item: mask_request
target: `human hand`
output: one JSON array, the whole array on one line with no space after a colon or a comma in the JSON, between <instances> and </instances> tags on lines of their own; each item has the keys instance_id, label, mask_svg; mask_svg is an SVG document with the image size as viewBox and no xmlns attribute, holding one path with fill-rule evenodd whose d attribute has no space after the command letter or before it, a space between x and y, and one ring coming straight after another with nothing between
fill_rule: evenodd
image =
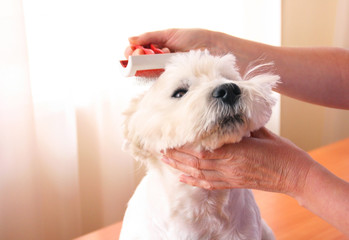
<instances>
[{"instance_id":1,"label":"human hand","mask_svg":"<svg viewBox=\"0 0 349 240\"><path fill-rule=\"evenodd\" d=\"M220 148L213 151L204 151L198 152L187 146L176 149L167 149L163 159L164 162L185 173L180 176L180 181L190 185L196 186L207 189L246 188L263 190L288 194L292 196L298 195L303 189L308 172L312 166L316 163L307 153L300 149L291 142L274 134L265 128L261 129L252 133L251 137L245 138L239 143L225 145Z\"/></svg>"},{"instance_id":2,"label":"human hand","mask_svg":"<svg viewBox=\"0 0 349 240\"><path fill-rule=\"evenodd\" d=\"M145 46L151 44L155 44L155 46L161 49L166 53L179 51L183 52L195 49L208 49L212 51L216 48L216 44L213 43L219 40L219 33L208 31L210 30L198 29L169 29L165 30L145 33L138 36L129 38L130 46L127 47L125 51L125 55L127 58L131 55L139 55L146 54L142 50L135 47L137 45ZM213 35L217 35L217 37L212 37Z\"/></svg>"}]
</instances>

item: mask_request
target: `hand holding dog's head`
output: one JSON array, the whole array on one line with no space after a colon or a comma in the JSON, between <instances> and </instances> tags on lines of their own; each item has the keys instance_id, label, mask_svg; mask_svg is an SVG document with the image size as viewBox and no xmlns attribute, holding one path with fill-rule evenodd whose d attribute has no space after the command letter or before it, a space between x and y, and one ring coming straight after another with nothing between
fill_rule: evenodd
<instances>
[{"instance_id":1,"label":"hand holding dog's head","mask_svg":"<svg viewBox=\"0 0 349 240\"><path fill-rule=\"evenodd\" d=\"M242 79L236 68L235 57L230 54L220 57L210 55L207 51L193 51L175 56L164 72L148 91L138 98L133 100L129 108L125 113L125 136L131 147L134 156L142 155L142 158L150 156L143 156L168 148L178 147L188 143L193 143L207 149L215 149L226 143L230 143L240 141L242 137L266 124L270 117L275 100L272 95L272 87L279 81L279 76L268 74L256 75L247 79Z\"/></svg>"}]
</instances>

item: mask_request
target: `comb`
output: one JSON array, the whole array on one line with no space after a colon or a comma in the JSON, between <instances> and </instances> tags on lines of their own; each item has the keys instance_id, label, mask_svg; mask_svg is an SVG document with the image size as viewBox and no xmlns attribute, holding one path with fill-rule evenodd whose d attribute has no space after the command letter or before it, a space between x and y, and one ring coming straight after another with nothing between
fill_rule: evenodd
<instances>
[{"instance_id":1,"label":"comb","mask_svg":"<svg viewBox=\"0 0 349 240\"><path fill-rule=\"evenodd\" d=\"M126 77L132 77L132 76L148 78L156 78L160 76L164 72L166 63L170 61L168 60L177 53L163 53L162 50L155 47L151 44L149 49L142 46L134 46L135 48L139 48L144 51L145 55L141 55L129 56L128 60L120 60L122 74Z\"/></svg>"}]
</instances>

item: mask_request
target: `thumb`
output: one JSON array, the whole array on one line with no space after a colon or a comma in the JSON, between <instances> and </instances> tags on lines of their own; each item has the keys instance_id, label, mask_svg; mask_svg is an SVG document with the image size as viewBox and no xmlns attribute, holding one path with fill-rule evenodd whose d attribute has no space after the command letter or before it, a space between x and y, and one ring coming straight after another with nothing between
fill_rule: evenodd
<instances>
[{"instance_id":1,"label":"thumb","mask_svg":"<svg viewBox=\"0 0 349 240\"><path fill-rule=\"evenodd\" d=\"M156 31L152 32L149 32L142 34L138 36L131 37L128 39L131 45L140 45L142 46L147 45L151 43L159 45L159 47L164 47L165 42L166 43L168 39L168 34L165 32L167 31Z\"/></svg>"},{"instance_id":2,"label":"thumb","mask_svg":"<svg viewBox=\"0 0 349 240\"><path fill-rule=\"evenodd\" d=\"M251 137L256 138L261 138L266 139L264 138L269 138L274 134L271 131L264 127L261 127L261 128L253 132L251 132Z\"/></svg>"}]
</instances>

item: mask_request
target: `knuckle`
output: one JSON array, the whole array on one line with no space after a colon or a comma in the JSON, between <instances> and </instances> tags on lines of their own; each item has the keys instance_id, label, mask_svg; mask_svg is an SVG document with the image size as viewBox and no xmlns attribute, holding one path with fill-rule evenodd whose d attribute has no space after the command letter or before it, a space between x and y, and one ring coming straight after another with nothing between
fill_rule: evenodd
<instances>
[{"instance_id":1,"label":"knuckle","mask_svg":"<svg viewBox=\"0 0 349 240\"><path fill-rule=\"evenodd\" d=\"M209 169L214 170L218 172L225 172L227 169L226 165L222 165L220 162L211 160L205 160L203 164L204 166L205 164L206 169Z\"/></svg>"},{"instance_id":2,"label":"knuckle","mask_svg":"<svg viewBox=\"0 0 349 240\"><path fill-rule=\"evenodd\" d=\"M193 171L191 175L195 178L200 178L200 174L199 171Z\"/></svg>"},{"instance_id":3,"label":"knuckle","mask_svg":"<svg viewBox=\"0 0 349 240\"><path fill-rule=\"evenodd\" d=\"M208 156L208 152L206 151L201 151L197 153L198 160L199 159L206 159Z\"/></svg>"},{"instance_id":4,"label":"knuckle","mask_svg":"<svg viewBox=\"0 0 349 240\"><path fill-rule=\"evenodd\" d=\"M200 160L198 158L194 157L194 159L193 157L191 161L192 167L193 167L197 169L200 169Z\"/></svg>"},{"instance_id":5,"label":"knuckle","mask_svg":"<svg viewBox=\"0 0 349 240\"><path fill-rule=\"evenodd\" d=\"M173 158L173 154L174 150L172 149L166 149L165 154L167 157L172 158Z\"/></svg>"},{"instance_id":6,"label":"knuckle","mask_svg":"<svg viewBox=\"0 0 349 240\"><path fill-rule=\"evenodd\" d=\"M194 169L192 175L194 177L200 179L205 179L205 176L202 171L198 169Z\"/></svg>"},{"instance_id":7,"label":"knuckle","mask_svg":"<svg viewBox=\"0 0 349 240\"><path fill-rule=\"evenodd\" d=\"M244 168L238 165L237 166L233 166L230 171L231 171L232 175L236 177L243 177L244 175L243 173L245 172Z\"/></svg>"},{"instance_id":8,"label":"knuckle","mask_svg":"<svg viewBox=\"0 0 349 240\"><path fill-rule=\"evenodd\" d=\"M173 167L177 169L178 169L178 166L177 162L172 159L169 159L169 164Z\"/></svg>"}]
</instances>

